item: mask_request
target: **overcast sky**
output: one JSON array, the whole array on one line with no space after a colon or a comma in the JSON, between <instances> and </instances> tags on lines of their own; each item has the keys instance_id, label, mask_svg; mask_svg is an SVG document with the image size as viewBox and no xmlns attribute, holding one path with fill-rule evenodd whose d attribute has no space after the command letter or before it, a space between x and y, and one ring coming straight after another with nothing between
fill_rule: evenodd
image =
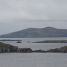
<instances>
[{"instance_id":1,"label":"overcast sky","mask_svg":"<svg viewBox=\"0 0 67 67\"><path fill-rule=\"evenodd\" d=\"M15 31L21 30L26 28L35 27L37 28L38 26L38 28L41 27L41 28L44 27L50 26L58 28L66 28L67 30L67 0L0 0L0 34L3 34Z\"/></svg>"}]
</instances>

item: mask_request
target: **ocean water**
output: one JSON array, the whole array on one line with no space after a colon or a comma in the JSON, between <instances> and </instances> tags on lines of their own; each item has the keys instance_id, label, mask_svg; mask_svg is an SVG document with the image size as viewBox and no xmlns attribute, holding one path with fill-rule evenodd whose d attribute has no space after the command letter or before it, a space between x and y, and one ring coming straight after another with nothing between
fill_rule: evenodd
<instances>
[{"instance_id":1,"label":"ocean water","mask_svg":"<svg viewBox=\"0 0 67 67\"><path fill-rule=\"evenodd\" d=\"M0 67L67 67L67 54L59 53L55 54L57 53L7 53L3 54L0 54Z\"/></svg>"},{"instance_id":2,"label":"ocean water","mask_svg":"<svg viewBox=\"0 0 67 67\"><path fill-rule=\"evenodd\" d=\"M67 53L1 53L0 56L0 67L67 67ZM22 40L22 43L16 43L16 40L15 42L11 41L7 42L9 41L5 41L4 43L12 44L12 45L24 48L32 48L33 50L37 49L41 49L45 50L53 48L58 48L63 46L67 46L67 43L31 43L36 41L51 40L67 40L67 39L65 36L64 38L60 37L61 38L0 38L1 39L7 39L18 40Z\"/></svg>"},{"instance_id":3,"label":"ocean water","mask_svg":"<svg viewBox=\"0 0 67 67\"><path fill-rule=\"evenodd\" d=\"M17 46L23 48L32 48L33 50L38 49L46 50L54 48L58 48L63 46L67 46L67 43L31 43L33 42L47 40L67 40L67 37L61 37L59 38L0 38L1 41L1 39L5 39L9 40L7 39L16 40L22 40L22 43L18 43L15 41L11 41L7 42L9 41L4 41L4 43L13 44L11 45Z\"/></svg>"}]
</instances>

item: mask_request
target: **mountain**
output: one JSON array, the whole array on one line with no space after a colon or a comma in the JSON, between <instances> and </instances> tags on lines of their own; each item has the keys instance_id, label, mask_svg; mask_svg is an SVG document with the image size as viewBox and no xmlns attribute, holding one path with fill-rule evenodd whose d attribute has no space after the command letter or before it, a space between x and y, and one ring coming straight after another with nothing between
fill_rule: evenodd
<instances>
[{"instance_id":1,"label":"mountain","mask_svg":"<svg viewBox=\"0 0 67 67\"><path fill-rule=\"evenodd\" d=\"M30 28L19 31L7 34L3 35L0 35L0 38L33 38L46 37L67 37L67 29L58 29L51 27L46 27L44 28Z\"/></svg>"}]
</instances>

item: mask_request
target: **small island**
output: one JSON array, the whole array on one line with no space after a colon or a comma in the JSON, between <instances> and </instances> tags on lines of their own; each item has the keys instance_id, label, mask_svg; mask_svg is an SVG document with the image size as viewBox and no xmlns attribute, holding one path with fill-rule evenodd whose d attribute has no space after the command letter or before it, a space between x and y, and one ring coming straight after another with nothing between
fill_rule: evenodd
<instances>
[{"instance_id":1,"label":"small island","mask_svg":"<svg viewBox=\"0 0 67 67\"><path fill-rule=\"evenodd\" d=\"M7 44L0 42L0 53L67 53L67 46L62 47L53 49L45 50L33 50L30 48L18 48L17 46L13 46L9 44Z\"/></svg>"},{"instance_id":2,"label":"small island","mask_svg":"<svg viewBox=\"0 0 67 67\"><path fill-rule=\"evenodd\" d=\"M67 40L44 40L46 41L42 41L32 42L35 43L67 43Z\"/></svg>"}]
</instances>

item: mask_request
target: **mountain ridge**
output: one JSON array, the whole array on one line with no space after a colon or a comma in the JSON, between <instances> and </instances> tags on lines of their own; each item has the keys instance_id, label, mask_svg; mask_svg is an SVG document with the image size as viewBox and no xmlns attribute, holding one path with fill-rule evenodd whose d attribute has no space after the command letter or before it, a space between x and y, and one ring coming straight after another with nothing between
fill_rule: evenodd
<instances>
[{"instance_id":1,"label":"mountain ridge","mask_svg":"<svg viewBox=\"0 0 67 67\"><path fill-rule=\"evenodd\" d=\"M47 37L67 37L67 29L59 29L52 27L46 27L44 28L29 28L22 30L10 33L2 35L0 35L0 38L34 38Z\"/></svg>"}]
</instances>

